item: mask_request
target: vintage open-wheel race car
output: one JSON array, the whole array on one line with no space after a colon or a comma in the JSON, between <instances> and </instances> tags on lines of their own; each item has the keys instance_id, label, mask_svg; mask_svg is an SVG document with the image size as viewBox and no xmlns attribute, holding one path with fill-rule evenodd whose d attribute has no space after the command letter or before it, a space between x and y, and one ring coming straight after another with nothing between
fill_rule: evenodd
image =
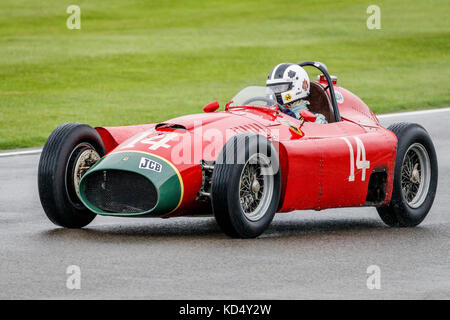
<instances>
[{"instance_id":1,"label":"vintage open-wheel race car","mask_svg":"<svg viewBox=\"0 0 450 320\"><path fill-rule=\"evenodd\" d=\"M203 113L184 116L157 123L118 127L93 127L78 123L66 123L55 129L46 141L39 164L38 184L41 203L49 219L57 225L69 228L80 228L86 226L98 215L129 217L172 217L213 214L222 230L230 236L245 238L258 236L268 227L276 212L311 209L318 210L341 207L374 206L385 223L391 226L405 227L419 225L431 208L436 193L438 174L437 159L433 144L426 130L421 125L410 123L397 123L387 129L381 126L377 118L367 105L355 95L337 84L336 78L330 76L325 65L319 62L306 61L298 65L315 67L322 73L316 82L311 82L309 100L309 113L305 109L300 120L284 113L268 87L248 87L242 90L220 112L217 101L206 105ZM328 124L314 123L316 113L324 114Z\"/></svg>"}]
</instances>

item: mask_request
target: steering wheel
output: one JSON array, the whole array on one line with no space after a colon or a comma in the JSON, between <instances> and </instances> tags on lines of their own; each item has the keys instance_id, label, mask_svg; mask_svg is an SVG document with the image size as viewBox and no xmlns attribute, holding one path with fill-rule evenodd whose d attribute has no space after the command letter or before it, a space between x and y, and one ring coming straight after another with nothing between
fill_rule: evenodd
<instances>
[{"instance_id":1,"label":"steering wheel","mask_svg":"<svg viewBox=\"0 0 450 320\"><path fill-rule=\"evenodd\" d=\"M263 101L267 103L266 106L271 106L275 103L274 102L273 100L266 97L262 97L261 95L260 97L256 96L258 97L253 97L246 100L243 104L243 105L247 105L254 101Z\"/></svg>"}]
</instances>

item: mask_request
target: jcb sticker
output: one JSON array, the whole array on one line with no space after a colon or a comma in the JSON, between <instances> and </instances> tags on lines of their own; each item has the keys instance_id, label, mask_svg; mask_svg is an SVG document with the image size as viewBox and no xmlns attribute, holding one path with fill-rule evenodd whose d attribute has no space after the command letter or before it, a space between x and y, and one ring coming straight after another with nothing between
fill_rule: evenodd
<instances>
[{"instance_id":1,"label":"jcb sticker","mask_svg":"<svg viewBox=\"0 0 450 320\"><path fill-rule=\"evenodd\" d=\"M138 168L143 169L151 170L157 172L161 172L162 168L161 164L148 158L142 157Z\"/></svg>"}]
</instances>

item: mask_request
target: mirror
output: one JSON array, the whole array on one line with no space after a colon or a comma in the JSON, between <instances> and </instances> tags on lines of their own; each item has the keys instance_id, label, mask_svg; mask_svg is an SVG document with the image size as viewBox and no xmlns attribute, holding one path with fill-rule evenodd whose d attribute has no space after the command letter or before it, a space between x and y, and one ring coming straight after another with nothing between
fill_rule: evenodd
<instances>
[{"instance_id":1,"label":"mirror","mask_svg":"<svg viewBox=\"0 0 450 320\"><path fill-rule=\"evenodd\" d=\"M216 111L219 107L219 105L218 101L214 101L204 106L203 111L207 113Z\"/></svg>"},{"instance_id":2,"label":"mirror","mask_svg":"<svg viewBox=\"0 0 450 320\"><path fill-rule=\"evenodd\" d=\"M315 122L317 117L316 116L315 114L305 109L302 109L300 112L300 116L306 121L311 122Z\"/></svg>"}]
</instances>

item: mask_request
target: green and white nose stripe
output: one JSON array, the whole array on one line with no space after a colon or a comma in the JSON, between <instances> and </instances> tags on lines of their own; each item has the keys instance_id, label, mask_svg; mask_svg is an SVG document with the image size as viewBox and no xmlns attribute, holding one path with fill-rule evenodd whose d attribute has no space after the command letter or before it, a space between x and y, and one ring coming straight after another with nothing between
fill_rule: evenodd
<instances>
[{"instance_id":1,"label":"green and white nose stripe","mask_svg":"<svg viewBox=\"0 0 450 320\"><path fill-rule=\"evenodd\" d=\"M91 168L87 172L81 180L79 188L81 201L90 210L99 215L122 216L146 216L157 217L168 214L176 210L181 204L184 192L184 186L180 173L174 165L165 159L153 154L134 151L124 151L108 155L100 160ZM104 177L104 181L98 180L98 187L93 190L87 187L87 180L93 176L95 172L97 177L103 177L98 173L102 173ZM119 179L112 179L108 180L107 177L113 171L127 173L124 177L129 181L122 181ZM142 203L138 197L149 197L155 204L150 207L142 209ZM100 199L105 205L96 205L88 193L96 192L96 197ZM151 184L145 181L142 181L141 176L149 180ZM112 195L116 195L116 198L107 199ZM145 186L150 186L147 192L143 182L145 182ZM129 173L139 174L139 176L134 175ZM137 194L132 194L135 189ZM109 201L114 204L108 205ZM122 208L116 211L115 208ZM140 205L134 203L138 201ZM107 211L104 207L108 207Z\"/></svg>"}]
</instances>

